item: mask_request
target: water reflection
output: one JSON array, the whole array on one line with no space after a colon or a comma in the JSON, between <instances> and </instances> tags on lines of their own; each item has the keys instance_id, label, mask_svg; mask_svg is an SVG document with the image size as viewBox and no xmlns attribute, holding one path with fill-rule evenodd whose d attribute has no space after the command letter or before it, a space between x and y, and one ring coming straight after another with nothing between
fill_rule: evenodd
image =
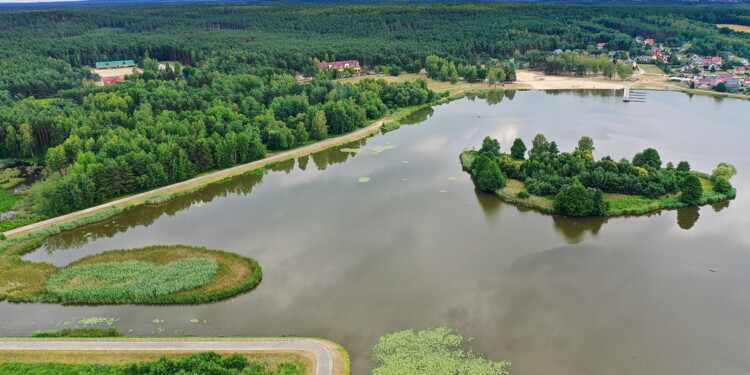
<instances>
[{"instance_id":1,"label":"water reflection","mask_svg":"<svg viewBox=\"0 0 750 375\"><path fill-rule=\"evenodd\" d=\"M345 163L349 158L356 156L356 153L341 152L340 148L358 148L364 146L367 141L363 139L330 149L317 152L311 155L284 161L273 165L265 172L259 173L253 172L242 175L204 187L195 192L157 204L149 204L137 207L137 215L126 212L101 222L94 223L63 232L57 235L47 238L42 245L48 254L58 250L75 249L102 238L111 238L132 228L139 227L148 227L161 217L165 215L172 216L193 206L201 206L218 198L226 197L230 195L248 195L252 192L253 188L261 183L265 175L270 172L283 172L288 175L295 169L296 163L303 172L306 168L311 157L318 170L325 170L329 165Z\"/></svg>"},{"instance_id":2,"label":"water reflection","mask_svg":"<svg viewBox=\"0 0 750 375\"><path fill-rule=\"evenodd\" d=\"M680 228L687 230L691 229L696 223L700 216L699 211L699 207L686 207L677 209L677 223Z\"/></svg>"},{"instance_id":3,"label":"water reflection","mask_svg":"<svg viewBox=\"0 0 750 375\"><path fill-rule=\"evenodd\" d=\"M401 121L401 125L407 125L418 124L423 122L432 117L435 112L435 109L431 107L428 107L417 111L411 114Z\"/></svg>"}]
</instances>

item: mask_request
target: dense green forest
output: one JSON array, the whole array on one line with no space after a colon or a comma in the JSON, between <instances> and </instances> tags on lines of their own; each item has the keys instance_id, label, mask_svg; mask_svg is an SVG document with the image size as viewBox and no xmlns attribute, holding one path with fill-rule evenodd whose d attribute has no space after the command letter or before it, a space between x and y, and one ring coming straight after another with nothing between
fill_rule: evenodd
<instances>
[{"instance_id":1,"label":"dense green forest","mask_svg":"<svg viewBox=\"0 0 750 375\"><path fill-rule=\"evenodd\" d=\"M596 56L584 61L570 54L549 58L553 49L594 51L598 41L625 51L637 48L632 36L643 35L674 44L690 42L690 51L707 55L731 51L740 56L750 56L750 34L715 28L714 22L750 25L750 11L732 9L638 8L472 4L458 5L311 7L225 6L178 5L141 7L88 8L0 14L0 159L29 159L46 164L45 178L26 193L17 218L3 228L84 208L120 196L183 180L201 173L262 158L267 151L288 149L333 135L350 132L398 108L431 103L439 96L427 89L425 81L392 84L368 79L355 85L338 83L317 72L318 61L359 59L366 70L415 71L426 68L430 76L455 82L459 74L467 80L512 80L515 64L584 64L594 72L609 66ZM145 72L128 77L126 81L102 87L92 85L99 78L88 68L98 61L133 59ZM311 83L298 83L294 74L319 77ZM159 69L158 61L170 61L168 69ZM630 72L615 72L622 77Z\"/></svg>"}]
</instances>

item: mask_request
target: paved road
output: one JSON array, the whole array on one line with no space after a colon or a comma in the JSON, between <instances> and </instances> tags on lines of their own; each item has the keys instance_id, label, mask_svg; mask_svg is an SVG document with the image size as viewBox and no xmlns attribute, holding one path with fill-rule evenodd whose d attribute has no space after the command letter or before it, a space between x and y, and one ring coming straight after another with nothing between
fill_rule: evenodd
<instances>
[{"instance_id":1,"label":"paved road","mask_svg":"<svg viewBox=\"0 0 750 375\"><path fill-rule=\"evenodd\" d=\"M80 217L117 206L125 206L130 203L136 203L142 199L157 196L162 193L179 187L193 184L197 182L217 180L237 175L262 167L271 162L286 160L295 157L306 155L314 151L330 147L350 141L356 140L378 131L385 121L381 120L357 131L311 144L307 146L282 152L266 158L249 163L218 171L188 180L124 198L68 214L3 232L8 236L32 231Z\"/></svg>"},{"instance_id":2,"label":"paved road","mask_svg":"<svg viewBox=\"0 0 750 375\"><path fill-rule=\"evenodd\" d=\"M316 375L331 375L333 371L334 358L328 345L320 341L309 339L241 339L230 338L226 339L140 339L45 339L19 338L5 338L0 340L0 350L83 350L87 351L100 350L149 350L182 351L272 351L297 350L311 352L316 358Z\"/></svg>"}]
</instances>

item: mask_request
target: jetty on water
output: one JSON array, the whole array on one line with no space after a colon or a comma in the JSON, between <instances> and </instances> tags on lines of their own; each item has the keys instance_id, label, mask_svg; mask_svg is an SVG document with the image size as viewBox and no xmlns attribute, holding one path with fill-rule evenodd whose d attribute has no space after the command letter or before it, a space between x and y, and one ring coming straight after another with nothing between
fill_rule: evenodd
<instances>
[{"instance_id":1,"label":"jetty on water","mask_svg":"<svg viewBox=\"0 0 750 375\"><path fill-rule=\"evenodd\" d=\"M646 93L642 91L632 91L629 86L630 85L624 85L623 98L623 102L645 102L645 97Z\"/></svg>"}]
</instances>

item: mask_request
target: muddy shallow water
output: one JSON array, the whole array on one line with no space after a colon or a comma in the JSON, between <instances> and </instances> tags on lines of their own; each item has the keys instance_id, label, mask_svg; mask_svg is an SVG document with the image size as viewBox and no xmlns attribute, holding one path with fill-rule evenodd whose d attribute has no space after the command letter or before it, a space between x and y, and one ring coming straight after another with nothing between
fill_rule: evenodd
<instances>
[{"instance_id":1,"label":"muddy shallow water","mask_svg":"<svg viewBox=\"0 0 750 375\"><path fill-rule=\"evenodd\" d=\"M558 92L534 91L463 99L416 113L401 129L342 147L362 149L357 154L332 149L286 163L262 175L246 175L157 206L140 207L109 220L54 236L26 259L62 264L105 250L164 244L186 244L234 251L259 260L265 277L256 290L226 301L200 306L76 306L0 303L0 334L15 335L79 324L83 318L100 317L130 335L217 335L268 336L291 335L323 337L343 344L351 352L354 374L367 374L372 365L366 354L379 336L402 329L447 325L475 338L474 345L490 358L511 360L513 374L747 374L750 370L750 205L749 102L664 92L648 92L646 103L623 103L616 91ZM739 192L737 200L709 206L659 212L637 217L569 219L510 205L477 190L458 162L459 152L479 145L486 134L498 138L506 152L517 136L529 144L535 133L543 133L564 151L572 150L582 134L595 139L595 156L629 157L649 146L658 149L664 162L688 160L694 169L709 172L722 160L736 165L740 173L731 180Z\"/></svg>"}]
</instances>

